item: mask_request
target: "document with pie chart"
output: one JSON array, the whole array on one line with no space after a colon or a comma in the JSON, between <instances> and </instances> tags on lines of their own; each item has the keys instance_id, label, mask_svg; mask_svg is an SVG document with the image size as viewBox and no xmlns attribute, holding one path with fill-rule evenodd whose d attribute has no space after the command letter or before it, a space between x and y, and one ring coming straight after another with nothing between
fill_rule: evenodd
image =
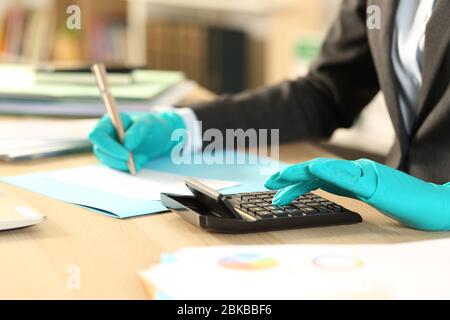
<instances>
[{"instance_id":1,"label":"document with pie chart","mask_svg":"<svg viewBox=\"0 0 450 320\"><path fill-rule=\"evenodd\" d=\"M343 299L352 299L422 298L424 292L433 292L435 298L450 298L450 294L446 288L450 288L450 279L434 279L433 274L442 274L442 270L450 270L450 259L441 253L450 251L450 241L446 240L380 245L296 245L238 246L188 248L163 255L159 264L141 272L140 275L151 298L162 299ZM427 269L431 271L425 282L416 277Z\"/></svg>"}]
</instances>

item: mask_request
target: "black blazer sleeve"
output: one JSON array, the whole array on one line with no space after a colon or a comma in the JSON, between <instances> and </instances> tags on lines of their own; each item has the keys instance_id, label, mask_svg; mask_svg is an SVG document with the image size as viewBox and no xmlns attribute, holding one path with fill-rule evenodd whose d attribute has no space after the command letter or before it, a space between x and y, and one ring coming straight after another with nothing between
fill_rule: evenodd
<instances>
[{"instance_id":1,"label":"black blazer sleeve","mask_svg":"<svg viewBox=\"0 0 450 320\"><path fill-rule=\"evenodd\" d=\"M223 95L213 102L191 105L196 115L202 122L203 131L209 128L216 128L222 131L229 128L280 129L280 143L296 139L317 138L329 137L337 127L350 127L355 118L379 90L377 77L369 48L366 31L366 1L356 0L344 0L339 14L326 37L319 56L311 68L309 74L305 77L290 81L285 81L277 85L233 95Z\"/></svg>"}]
</instances>

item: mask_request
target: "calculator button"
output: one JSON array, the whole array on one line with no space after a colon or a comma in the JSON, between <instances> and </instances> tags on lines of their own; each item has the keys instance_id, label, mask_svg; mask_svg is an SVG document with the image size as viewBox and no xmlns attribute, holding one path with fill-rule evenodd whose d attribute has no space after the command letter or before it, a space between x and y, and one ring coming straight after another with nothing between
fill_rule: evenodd
<instances>
[{"instance_id":1,"label":"calculator button","mask_svg":"<svg viewBox=\"0 0 450 320\"><path fill-rule=\"evenodd\" d=\"M271 196L264 193L262 193L256 196L261 199L262 198L269 197Z\"/></svg>"},{"instance_id":2,"label":"calculator button","mask_svg":"<svg viewBox=\"0 0 450 320\"><path fill-rule=\"evenodd\" d=\"M242 193L239 195L244 196L250 196L254 193L246 192L248 193Z\"/></svg>"},{"instance_id":3,"label":"calculator button","mask_svg":"<svg viewBox=\"0 0 450 320\"><path fill-rule=\"evenodd\" d=\"M307 208L309 207L305 204L299 203L298 204L294 204L295 207L299 209Z\"/></svg>"},{"instance_id":4,"label":"calculator button","mask_svg":"<svg viewBox=\"0 0 450 320\"><path fill-rule=\"evenodd\" d=\"M318 212L316 209L309 207L305 208L300 209L306 214L309 215L314 214Z\"/></svg>"},{"instance_id":5,"label":"calculator button","mask_svg":"<svg viewBox=\"0 0 450 320\"><path fill-rule=\"evenodd\" d=\"M303 214L303 212L301 210L297 209L287 209L287 212L292 216L302 216Z\"/></svg>"},{"instance_id":6,"label":"calculator button","mask_svg":"<svg viewBox=\"0 0 450 320\"><path fill-rule=\"evenodd\" d=\"M256 207L252 208L249 208L249 211L255 213L259 211L265 211L265 209L260 207Z\"/></svg>"},{"instance_id":7,"label":"calculator button","mask_svg":"<svg viewBox=\"0 0 450 320\"><path fill-rule=\"evenodd\" d=\"M265 218L269 218L273 217L273 215L270 211L264 210L256 212L256 214L258 217Z\"/></svg>"},{"instance_id":8,"label":"calculator button","mask_svg":"<svg viewBox=\"0 0 450 320\"><path fill-rule=\"evenodd\" d=\"M314 208L321 213L330 213L331 211L330 209L324 206L319 206Z\"/></svg>"},{"instance_id":9,"label":"calculator button","mask_svg":"<svg viewBox=\"0 0 450 320\"><path fill-rule=\"evenodd\" d=\"M286 216L288 215L286 211L281 209L277 209L275 210L271 210L271 212L275 215L280 217L282 216Z\"/></svg>"},{"instance_id":10,"label":"calculator button","mask_svg":"<svg viewBox=\"0 0 450 320\"><path fill-rule=\"evenodd\" d=\"M264 203L265 201L261 199L255 199L251 201L253 201L253 203Z\"/></svg>"},{"instance_id":11,"label":"calculator button","mask_svg":"<svg viewBox=\"0 0 450 320\"><path fill-rule=\"evenodd\" d=\"M328 209L329 208L336 212L341 212L345 210L342 206L334 204L330 205L328 205Z\"/></svg>"},{"instance_id":12,"label":"calculator button","mask_svg":"<svg viewBox=\"0 0 450 320\"><path fill-rule=\"evenodd\" d=\"M308 202L308 204L307 202L308 206L313 207L320 207L324 206L320 203L316 202Z\"/></svg>"},{"instance_id":13,"label":"calculator button","mask_svg":"<svg viewBox=\"0 0 450 320\"><path fill-rule=\"evenodd\" d=\"M249 203L245 203L240 206L245 209L248 209L253 208L258 206L255 204Z\"/></svg>"},{"instance_id":14,"label":"calculator button","mask_svg":"<svg viewBox=\"0 0 450 320\"><path fill-rule=\"evenodd\" d=\"M278 207L271 205L267 205L263 207L267 210L275 210L280 209Z\"/></svg>"}]
</instances>

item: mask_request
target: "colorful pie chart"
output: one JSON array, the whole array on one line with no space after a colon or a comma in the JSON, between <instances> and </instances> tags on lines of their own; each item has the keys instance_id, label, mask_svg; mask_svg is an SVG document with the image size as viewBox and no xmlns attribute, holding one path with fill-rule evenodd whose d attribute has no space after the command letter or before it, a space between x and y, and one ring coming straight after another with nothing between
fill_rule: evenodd
<instances>
[{"instance_id":1,"label":"colorful pie chart","mask_svg":"<svg viewBox=\"0 0 450 320\"><path fill-rule=\"evenodd\" d=\"M247 270L252 271L265 270L277 267L279 262L276 259L258 254L246 253L241 253L235 255L229 256L222 258L218 261L219 265L226 268L240 270Z\"/></svg>"},{"instance_id":2,"label":"colorful pie chart","mask_svg":"<svg viewBox=\"0 0 450 320\"><path fill-rule=\"evenodd\" d=\"M328 254L326 255L318 256L312 260L313 265L319 268L324 269L338 271L342 271L356 269L362 267L364 263L361 259L356 257L344 255L336 254Z\"/></svg>"}]
</instances>

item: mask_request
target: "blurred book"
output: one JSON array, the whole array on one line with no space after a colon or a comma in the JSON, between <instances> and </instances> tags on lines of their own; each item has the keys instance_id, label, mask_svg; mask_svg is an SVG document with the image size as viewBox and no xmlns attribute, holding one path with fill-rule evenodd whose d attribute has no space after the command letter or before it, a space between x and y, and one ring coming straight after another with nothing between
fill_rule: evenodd
<instances>
[{"instance_id":1,"label":"blurred book","mask_svg":"<svg viewBox=\"0 0 450 320\"><path fill-rule=\"evenodd\" d=\"M99 101L100 97L97 86L95 84L92 72L71 73L63 74L55 72L56 73L36 74L32 66L25 66L3 65L0 68L0 98L37 99L48 100L77 101L81 100L88 101ZM143 70L136 70L129 73L130 81L123 83L117 83L117 77L124 77L124 75L111 75L112 82L111 87L112 93L118 101L147 101L162 93L171 87L185 79L183 73L175 71ZM42 76L46 76L43 82Z\"/></svg>"},{"instance_id":2,"label":"blurred book","mask_svg":"<svg viewBox=\"0 0 450 320\"><path fill-rule=\"evenodd\" d=\"M222 93L237 93L247 88L247 64L246 62L247 54L246 50L247 46L247 38L245 32L238 30L230 30L222 28L213 27L209 27L207 32L208 36L208 41L207 45L208 51L208 63L209 85L212 91Z\"/></svg>"},{"instance_id":3,"label":"blurred book","mask_svg":"<svg viewBox=\"0 0 450 320\"><path fill-rule=\"evenodd\" d=\"M90 72L36 72L32 66L2 65L0 69L0 113L7 114L24 114L72 116L100 116L106 112L93 76ZM176 104L193 88L193 83L185 80L183 73L175 71L166 71L137 69L127 73L114 73L110 75L111 89L121 111L148 111L154 104Z\"/></svg>"},{"instance_id":4,"label":"blurred book","mask_svg":"<svg viewBox=\"0 0 450 320\"><path fill-rule=\"evenodd\" d=\"M17 4L4 7L0 11L0 58L5 61L25 61L36 62L48 58L48 49L51 39L51 19L49 19L49 12L46 7L24 6Z\"/></svg>"}]
</instances>

